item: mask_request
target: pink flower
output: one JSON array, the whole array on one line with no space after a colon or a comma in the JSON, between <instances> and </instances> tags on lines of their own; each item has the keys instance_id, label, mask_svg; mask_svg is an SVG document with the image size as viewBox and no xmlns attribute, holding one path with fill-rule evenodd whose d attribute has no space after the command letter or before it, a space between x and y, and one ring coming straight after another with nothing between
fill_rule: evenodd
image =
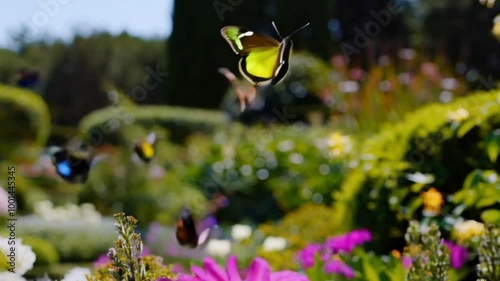
<instances>
[{"instance_id":1,"label":"pink flower","mask_svg":"<svg viewBox=\"0 0 500 281\"><path fill-rule=\"evenodd\" d=\"M412 261L411 257L407 256L402 256L401 259L402 264L405 269L409 269L412 265Z\"/></svg>"},{"instance_id":2,"label":"pink flower","mask_svg":"<svg viewBox=\"0 0 500 281\"><path fill-rule=\"evenodd\" d=\"M347 278L350 279L354 277L355 273L353 269L339 259L333 258L333 259L325 263L323 269L325 273L331 273L343 275Z\"/></svg>"},{"instance_id":3,"label":"pink flower","mask_svg":"<svg viewBox=\"0 0 500 281\"><path fill-rule=\"evenodd\" d=\"M468 252L466 248L462 246L454 244L453 242L449 241L444 241L444 244L449 248L450 252L450 258L451 266L455 269L459 269L464 266L467 260L468 256Z\"/></svg>"},{"instance_id":4,"label":"pink flower","mask_svg":"<svg viewBox=\"0 0 500 281\"><path fill-rule=\"evenodd\" d=\"M342 252L346 253L350 253L355 247L364 243L372 240L372 235L368 230L364 229L358 229L345 234L335 236L330 238L326 241L325 246L333 252L334 254Z\"/></svg>"},{"instance_id":5,"label":"pink flower","mask_svg":"<svg viewBox=\"0 0 500 281\"><path fill-rule=\"evenodd\" d=\"M227 261L227 268L225 272L211 257L205 258L203 262L204 269L197 266L192 266L191 269L195 276L184 275L180 275L178 280L185 281L310 281L307 277L299 273L291 271L281 271L272 273L269 264L263 259L258 257L254 259L247 271L246 275L243 279L238 271L237 260L235 256L230 256Z\"/></svg>"},{"instance_id":6,"label":"pink flower","mask_svg":"<svg viewBox=\"0 0 500 281\"><path fill-rule=\"evenodd\" d=\"M311 267L314 265L316 253L317 253L322 249L322 245L313 243L306 246L305 248L298 252L297 258L302 267L302 268L306 269Z\"/></svg>"}]
</instances>

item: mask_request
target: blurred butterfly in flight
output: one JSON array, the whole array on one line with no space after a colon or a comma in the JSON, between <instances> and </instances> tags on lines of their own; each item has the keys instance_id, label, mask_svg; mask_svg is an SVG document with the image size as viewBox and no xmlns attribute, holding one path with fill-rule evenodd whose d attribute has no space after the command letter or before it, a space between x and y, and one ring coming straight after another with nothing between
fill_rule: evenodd
<instances>
[{"instance_id":1,"label":"blurred butterfly in flight","mask_svg":"<svg viewBox=\"0 0 500 281\"><path fill-rule=\"evenodd\" d=\"M52 156L52 161L58 175L68 182L73 183L85 183L88 177L89 172L92 164L92 158L89 157L80 153L74 152L66 148L51 148Z\"/></svg>"},{"instance_id":2,"label":"blurred butterfly in flight","mask_svg":"<svg viewBox=\"0 0 500 281\"><path fill-rule=\"evenodd\" d=\"M178 220L176 226L176 237L180 245L184 246L188 246L192 248L196 248L206 242L209 238L210 228L207 228L199 234L196 230L195 223L191 213L187 207L184 207Z\"/></svg>"},{"instance_id":3,"label":"blurred butterfly in flight","mask_svg":"<svg viewBox=\"0 0 500 281\"><path fill-rule=\"evenodd\" d=\"M135 152L143 162L148 163L150 162L155 155L156 154L156 150L155 146L157 138L156 133L152 132L146 138L135 144L134 149Z\"/></svg>"},{"instance_id":4,"label":"blurred butterfly in flight","mask_svg":"<svg viewBox=\"0 0 500 281\"><path fill-rule=\"evenodd\" d=\"M288 72L289 64L289 60L293 44L290 38L295 33L309 25L308 23L295 31L287 37L282 38L274 22L271 22L282 42L280 42L269 36L256 33L243 27L233 26L226 26L221 29L221 35L227 41L234 52L241 57L239 61L239 68L240 72L252 85L257 86L273 85L277 84L283 80Z\"/></svg>"},{"instance_id":5,"label":"blurred butterfly in flight","mask_svg":"<svg viewBox=\"0 0 500 281\"><path fill-rule=\"evenodd\" d=\"M49 147L48 152L51 156L53 164L58 175L66 181L72 183L86 183L90 169L97 163L105 157L105 154L95 155L95 150L91 150L88 144L84 144L79 138L71 138L64 148L55 146Z\"/></svg>"}]
</instances>

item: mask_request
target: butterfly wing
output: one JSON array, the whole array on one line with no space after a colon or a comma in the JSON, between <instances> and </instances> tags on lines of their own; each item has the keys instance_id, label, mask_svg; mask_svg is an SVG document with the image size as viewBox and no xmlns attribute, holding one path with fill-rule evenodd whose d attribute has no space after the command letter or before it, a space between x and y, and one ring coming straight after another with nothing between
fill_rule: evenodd
<instances>
[{"instance_id":1,"label":"butterfly wing","mask_svg":"<svg viewBox=\"0 0 500 281\"><path fill-rule=\"evenodd\" d=\"M269 36L254 33L254 32L242 27L234 26L227 26L221 29L221 34L224 39L228 42L233 51L237 54L241 55L245 55L251 52L256 48L265 47L274 47L278 48L281 43Z\"/></svg>"},{"instance_id":2,"label":"butterfly wing","mask_svg":"<svg viewBox=\"0 0 500 281\"><path fill-rule=\"evenodd\" d=\"M255 85L261 85L270 83L275 76L275 72L280 63L279 59L280 57L280 47L261 47L259 48L254 48L254 50L246 56L240 59L239 64L239 69L242 75L250 82Z\"/></svg>"}]
</instances>

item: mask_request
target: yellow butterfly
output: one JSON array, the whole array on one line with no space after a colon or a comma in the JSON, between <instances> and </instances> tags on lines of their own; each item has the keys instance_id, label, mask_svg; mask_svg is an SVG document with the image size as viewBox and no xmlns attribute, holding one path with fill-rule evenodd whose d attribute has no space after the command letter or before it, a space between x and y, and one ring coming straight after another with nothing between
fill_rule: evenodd
<instances>
[{"instance_id":1,"label":"yellow butterfly","mask_svg":"<svg viewBox=\"0 0 500 281\"><path fill-rule=\"evenodd\" d=\"M269 36L254 33L254 32L243 27L233 26L226 26L221 29L221 35L227 41L234 52L242 57L239 62L239 69L241 74L251 83L256 86L262 86L271 84L274 85L282 81L286 76L289 66L289 59L291 54L293 43L290 38L295 33L309 25L308 23L295 31L280 42ZM273 21L273 25L280 38L281 36Z\"/></svg>"}]
</instances>

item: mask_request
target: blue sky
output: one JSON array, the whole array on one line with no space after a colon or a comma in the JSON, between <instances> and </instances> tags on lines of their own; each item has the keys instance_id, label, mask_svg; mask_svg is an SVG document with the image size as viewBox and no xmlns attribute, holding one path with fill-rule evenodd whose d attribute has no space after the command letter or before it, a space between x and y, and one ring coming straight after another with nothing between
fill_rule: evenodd
<instances>
[{"instance_id":1,"label":"blue sky","mask_svg":"<svg viewBox=\"0 0 500 281\"><path fill-rule=\"evenodd\" d=\"M173 0L148 0L144 1L136 0L30 0L28 1L5 1L0 8L0 48L8 48L13 46L10 37L10 33L19 29L24 25L28 27L36 38L44 37L59 38L66 40L71 39L75 31L86 34L94 30L106 30L116 34L125 30L131 34L147 38L156 37L164 37L169 35L172 27L171 16L173 8Z\"/></svg>"}]
</instances>

